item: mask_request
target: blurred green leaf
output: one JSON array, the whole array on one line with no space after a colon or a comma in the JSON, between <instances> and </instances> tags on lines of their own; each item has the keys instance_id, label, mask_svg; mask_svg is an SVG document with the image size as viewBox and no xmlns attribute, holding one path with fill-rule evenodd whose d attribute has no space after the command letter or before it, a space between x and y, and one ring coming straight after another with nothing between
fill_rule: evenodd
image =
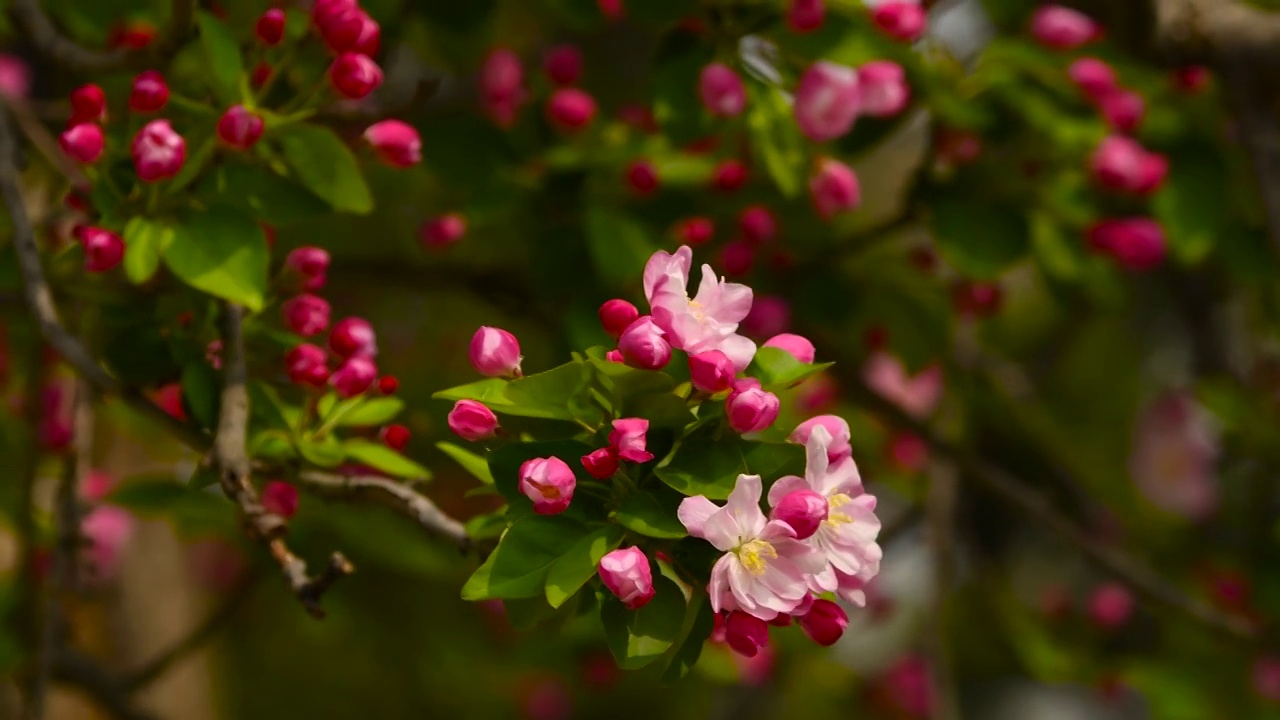
<instances>
[{"instance_id":1,"label":"blurred green leaf","mask_svg":"<svg viewBox=\"0 0 1280 720\"><path fill-rule=\"evenodd\" d=\"M686 536L687 532L677 516L676 512L682 497L663 486L656 486L651 488L639 489L629 492L616 512L615 520L621 525L633 531L649 537L669 539L678 539Z\"/></svg>"},{"instance_id":2,"label":"blurred green leaf","mask_svg":"<svg viewBox=\"0 0 1280 720\"><path fill-rule=\"evenodd\" d=\"M185 218L175 226L172 240L163 251L164 262L175 275L191 286L216 296L242 305L256 313L264 306L269 260L265 237L260 227L251 219L238 211L225 208L214 208Z\"/></svg>"},{"instance_id":3,"label":"blurred green leaf","mask_svg":"<svg viewBox=\"0 0 1280 720\"><path fill-rule=\"evenodd\" d=\"M684 597L678 585L660 575L655 575L654 580L655 595L647 604L636 610L629 610L611 594L601 603L601 617L609 647L620 668L631 669L642 667L660 658L676 641L682 628L686 606Z\"/></svg>"},{"instance_id":4,"label":"blurred green leaf","mask_svg":"<svg viewBox=\"0 0 1280 720\"><path fill-rule=\"evenodd\" d=\"M597 573L597 565L604 555L617 548L622 541L624 534L623 529L615 524L599 529L580 539L561 556L549 569L546 580L545 597L551 607L558 608L568 600Z\"/></svg>"},{"instance_id":5,"label":"blurred green leaf","mask_svg":"<svg viewBox=\"0 0 1280 720\"><path fill-rule=\"evenodd\" d=\"M335 210L360 214L369 213L373 208L373 199L358 162L348 146L330 129L316 125L298 124L283 129L275 134L287 161L297 178L305 187L330 204Z\"/></svg>"},{"instance_id":6,"label":"blurred green leaf","mask_svg":"<svg viewBox=\"0 0 1280 720\"><path fill-rule=\"evenodd\" d=\"M494 480L490 472L487 460L483 457L455 444L447 442L437 442L436 447L458 463L468 472L486 485L490 486L494 484Z\"/></svg>"},{"instance_id":7,"label":"blurred green leaf","mask_svg":"<svg viewBox=\"0 0 1280 720\"><path fill-rule=\"evenodd\" d=\"M967 277L978 279L993 279L1026 255L1029 232L1025 216L1016 209L994 206L978 197L964 195L954 191L935 199L931 205L931 227L939 250L946 261Z\"/></svg>"},{"instance_id":8,"label":"blurred green leaf","mask_svg":"<svg viewBox=\"0 0 1280 720\"><path fill-rule=\"evenodd\" d=\"M778 88L753 81L749 83L749 106L747 114L747 124L754 148L759 154L769 174L781 193L787 197L797 197L805 186L808 158L797 126L792 116L790 104Z\"/></svg>"},{"instance_id":9,"label":"blurred green leaf","mask_svg":"<svg viewBox=\"0 0 1280 720\"><path fill-rule=\"evenodd\" d=\"M348 459L396 477L415 480L426 480L431 478L431 472L426 468L416 463L383 444L364 440L352 439L343 443L342 449Z\"/></svg>"},{"instance_id":10,"label":"blurred green leaf","mask_svg":"<svg viewBox=\"0 0 1280 720\"><path fill-rule=\"evenodd\" d=\"M212 88L221 100L229 104L241 101L240 92L244 69L237 41L226 24L207 11L199 11L197 16L201 42L207 63L208 76L212 84Z\"/></svg>"},{"instance_id":11,"label":"blurred green leaf","mask_svg":"<svg viewBox=\"0 0 1280 720\"><path fill-rule=\"evenodd\" d=\"M158 268L161 255L174 238L174 231L171 225L165 220L138 215L130 219L123 230L123 238L125 242L125 255L123 263L126 276L133 284L140 284L150 279Z\"/></svg>"},{"instance_id":12,"label":"blurred green leaf","mask_svg":"<svg viewBox=\"0 0 1280 720\"><path fill-rule=\"evenodd\" d=\"M519 598L536 597L543 594L546 577L552 565L574 546L589 530L578 522L562 516L535 516L517 520L502 538L495 550L467 581L460 592L464 600L482 600L496 598Z\"/></svg>"},{"instance_id":13,"label":"blurred green leaf","mask_svg":"<svg viewBox=\"0 0 1280 720\"><path fill-rule=\"evenodd\" d=\"M207 174L196 190L196 194L207 202L218 202L248 212L269 225L286 225L326 214L330 209L323 200L289 179L275 173L264 166L230 162L222 164Z\"/></svg>"},{"instance_id":14,"label":"blurred green leaf","mask_svg":"<svg viewBox=\"0 0 1280 720\"><path fill-rule=\"evenodd\" d=\"M1230 180L1221 152L1209 146L1191 146L1170 155L1170 173L1165 183L1152 199L1152 209L1156 219L1161 222L1167 237L1171 253L1180 263L1189 265L1198 263L1212 250L1217 239L1227 226L1231 205Z\"/></svg>"}]
</instances>

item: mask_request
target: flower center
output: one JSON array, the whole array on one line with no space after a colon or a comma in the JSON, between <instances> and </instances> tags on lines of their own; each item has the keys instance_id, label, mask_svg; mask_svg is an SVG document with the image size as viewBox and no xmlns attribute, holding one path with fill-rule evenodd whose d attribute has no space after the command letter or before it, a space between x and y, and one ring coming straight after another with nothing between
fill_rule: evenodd
<instances>
[{"instance_id":1,"label":"flower center","mask_svg":"<svg viewBox=\"0 0 1280 720\"><path fill-rule=\"evenodd\" d=\"M696 300L689 300L689 308L694 318L700 323L704 323L706 319L706 315L701 304Z\"/></svg>"},{"instance_id":2,"label":"flower center","mask_svg":"<svg viewBox=\"0 0 1280 720\"><path fill-rule=\"evenodd\" d=\"M777 552L771 544L763 540L755 539L742 544L735 551L745 569L753 576L761 576L767 568L767 561L778 557Z\"/></svg>"},{"instance_id":3,"label":"flower center","mask_svg":"<svg viewBox=\"0 0 1280 720\"><path fill-rule=\"evenodd\" d=\"M853 522L852 516L845 512L839 512L835 509L852 502L852 498L847 494L839 493L828 497L829 508L827 520L825 522L834 527L838 527L839 525Z\"/></svg>"},{"instance_id":4,"label":"flower center","mask_svg":"<svg viewBox=\"0 0 1280 720\"><path fill-rule=\"evenodd\" d=\"M542 483L531 479L527 481L547 500L556 500L561 499L561 494L557 486L547 483Z\"/></svg>"}]
</instances>

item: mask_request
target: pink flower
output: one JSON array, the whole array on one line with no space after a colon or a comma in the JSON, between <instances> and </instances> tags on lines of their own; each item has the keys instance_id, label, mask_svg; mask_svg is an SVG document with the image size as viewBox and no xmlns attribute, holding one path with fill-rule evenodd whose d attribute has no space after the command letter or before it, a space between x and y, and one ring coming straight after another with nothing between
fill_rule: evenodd
<instances>
[{"instance_id":1,"label":"pink flower","mask_svg":"<svg viewBox=\"0 0 1280 720\"><path fill-rule=\"evenodd\" d=\"M288 254L285 261L285 266L288 270L301 278L305 289L312 291L318 290L324 286L330 261L329 253L321 248L307 246L295 249Z\"/></svg>"},{"instance_id":2,"label":"pink flower","mask_svg":"<svg viewBox=\"0 0 1280 720\"><path fill-rule=\"evenodd\" d=\"M699 94L704 106L711 115L722 117L735 117L744 110L746 103L746 90L741 78L729 67L722 63L711 63L703 68L700 75Z\"/></svg>"},{"instance_id":3,"label":"pink flower","mask_svg":"<svg viewBox=\"0 0 1280 720\"><path fill-rule=\"evenodd\" d=\"M412 126L399 120L389 119L375 123L367 128L363 134L363 139L370 145L381 160L391 166L399 168L411 167L421 161L421 140L418 131Z\"/></svg>"},{"instance_id":4,"label":"pink flower","mask_svg":"<svg viewBox=\"0 0 1280 720\"><path fill-rule=\"evenodd\" d=\"M639 317L639 312L633 304L623 299L611 299L602 304L598 312L601 323L606 332L612 337L617 338Z\"/></svg>"},{"instance_id":5,"label":"pink flower","mask_svg":"<svg viewBox=\"0 0 1280 720\"><path fill-rule=\"evenodd\" d=\"M481 69L479 82L482 106L487 114L501 127L508 127L514 123L519 108L526 100L527 92L524 86L524 70L518 56L507 48L497 48L488 55Z\"/></svg>"},{"instance_id":6,"label":"pink flower","mask_svg":"<svg viewBox=\"0 0 1280 720\"><path fill-rule=\"evenodd\" d=\"M1167 247L1163 230L1158 222L1149 218L1135 217L1129 218L1102 220L1088 230L1087 235L1090 245L1096 250L1111 257L1124 269L1130 271L1142 271L1151 269L1161 264L1165 258Z\"/></svg>"},{"instance_id":7,"label":"pink flower","mask_svg":"<svg viewBox=\"0 0 1280 720\"><path fill-rule=\"evenodd\" d=\"M1121 135L1112 135L1104 139L1095 150L1090 160L1090 169L1096 181L1107 189L1145 194L1155 191L1163 182L1168 170L1168 164L1164 156L1146 151L1136 140Z\"/></svg>"},{"instance_id":8,"label":"pink flower","mask_svg":"<svg viewBox=\"0 0 1280 720\"><path fill-rule=\"evenodd\" d=\"M295 384L321 387L325 385L330 375L327 365L327 355L323 349L313 344L305 343L294 347L286 356L286 368L291 382Z\"/></svg>"},{"instance_id":9,"label":"pink flower","mask_svg":"<svg viewBox=\"0 0 1280 720\"><path fill-rule=\"evenodd\" d=\"M759 476L739 475L725 506L717 506L704 496L685 497L678 510L678 517L691 536L706 540L725 554L714 564L708 588L712 608L717 612L739 610L764 621L794 611L810 593L813 576L824 571L824 560L820 552L794 538L794 531L784 523L767 520L760 508L761 480Z\"/></svg>"},{"instance_id":10,"label":"pink flower","mask_svg":"<svg viewBox=\"0 0 1280 720\"><path fill-rule=\"evenodd\" d=\"M383 73L378 64L366 55L350 52L344 52L335 59L329 70L329 80L334 89L345 98L358 100L366 97L383 82Z\"/></svg>"},{"instance_id":11,"label":"pink flower","mask_svg":"<svg viewBox=\"0 0 1280 720\"><path fill-rule=\"evenodd\" d=\"M871 61L857 68L858 83L861 99L860 112L875 117L888 117L898 114L908 105L910 98L910 89L906 81L904 70L899 64L889 61Z\"/></svg>"},{"instance_id":12,"label":"pink flower","mask_svg":"<svg viewBox=\"0 0 1280 720\"><path fill-rule=\"evenodd\" d=\"M809 611L799 619L798 623L806 635L817 644L824 646L830 646L840 639L848 625L848 617L844 610L836 603L823 599L814 600L813 605Z\"/></svg>"},{"instance_id":13,"label":"pink flower","mask_svg":"<svg viewBox=\"0 0 1280 720\"><path fill-rule=\"evenodd\" d=\"M282 481L274 480L265 484L261 493L261 501L264 508L269 512L285 519L292 518L296 513L299 501L297 489L292 485Z\"/></svg>"},{"instance_id":14,"label":"pink flower","mask_svg":"<svg viewBox=\"0 0 1280 720\"><path fill-rule=\"evenodd\" d=\"M576 83L581 77L583 70L583 57L581 51L573 45L561 45L550 48L543 57L543 68L548 77L555 84L564 86Z\"/></svg>"},{"instance_id":15,"label":"pink flower","mask_svg":"<svg viewBox=\"0 0 1280 720\"><path fill-rule=\"evenodd\" d=\"M321 35L330 49L336 53L352 52L367 56L375 56L380 48L380 26L366 12L354 6L333 15L320 26Z\"/></svg>"},{"instance_id":16,"label":"pink flower","mask_svg":"<svg viewBox=\"0 0 1280 720\"><path fill-rule=\"evenodd\" d=\"M398 452L403 450L407 445L411 438L410 430L405 426L398 424L394 424L385 427L380 431L379 436L380 440L388 447Z\"/></svg>"},{"instance_id":17,"label":"pink flower","mask_svg":"<svg viewBox=\"0 0 1280 720\"><path fill-rule=\"evenodd\" d=\"M80 488L79 493L82 498L90 502L98 502L107 496L116 484L116 479L104 471L93 469L86 474Z\"/></svg>"},{"instance_id":18,"label":"pink flower","mask_svg":"<svg viewBox=\"0 0 1280 720\"><path fill-rule=\"evenodd\" d=\"M866 360L862 372L864 381L875 392L899 406L905 412L917 418L924 418L933 412L941 398L943 390L943 380L941 367L932 365L913 376L908 375L905 367L899 359L886 352L875 352Z\"/></svg>"},{"instance_id":19,"label":"pink flower","mask_svg":"<svg viewBox=\"0 0 1280 720\"><path fill-rule=\"evenodd\" d=\"M578 88L560 88L553 92L546 105L546 113L550 122L560 130L571 133L578 132L590 124L596 113L596 102L592 96Z\"/></svg>"},{"instance_id":20,"label":"pink flower","mask_svg":"<svg viewBox=\"0 0 1280 720\"><path fill-rule=\"evenodd\" d=\"M761 619L750 614L738 611L730 612L724 623L724 640L738 654L748 658L754 658L768 643L768 625Z\"/></svg>"},{"instance_id":21,"label":"pink flower","mask_svg":"<svg viewBox=\"0 0 1280 720\"><path fill-rule=\"evenodd\" d=\"M255 34L262 43L269 46L276 46L283 40L286 18L284 11L278 8L272 8L263 13L255 23Z\"/></svg>"},{"instance_id":22,"label":"pink flower","mask_svg":"<svg viewBox=\"0 0 1280 720\"><path fill-rule=\"evenodd\" d=\"M861 108L861 95L858 73L853 68L825 61L819 61L810 66L801 77L795 91L793 110L796 122L803 134L815 142L824 142L838 138L850 130Z\"/></svg>"},{"instance_id":23,"label":"pink flower","mask_svg":"<svg viewBox=\"0 0 1280 720\"><path fill-rule=\"evenodd\" d=\"M787 333L783 333L772 337L764 343L764 347L778 348L785 351L802 363L811 364L815 361L816 350L812 342L803 336Z\"/></svg>"},{"instance_id":24,"label":"pink flower","mask_svg":"<svg viewBox=\"0 0 1280 720\"><path fill-rule=\"evenodd\" d=\"M258 141L262 134L265 126L262 118L246 109L243 105L234 105L225 112L218 121L216 128L218 136L223 142L234 149L243 150L249 149Z\"/></svg>"},{"instance_id":25,"label":"pink flower","mask_svg":"<svg viewBox=\"0 0 1280 720\"><path fill-rule=\"evenodd\" d=\"M79 122L96 121L101 120L105 115L107 106L105 93L100 86L93 84L85 84L72 91L70 95L70 101L72 108L71 125Z\"/></svg>"},{"instance_id":26,"label":"pink flower","mask_svg":"<svg viewBox=\"0 0 1280 720\"><path fill-rule=\"evenodd\" d=\"M466 440L474 442L495 436L498 425L497 416L486 406L480 402L468 399L458 400L449 413L447 419L447 423L451 431Z\"/></svg>"},{"instance_id":27,"label":"pink flower","mask_svg":"<svg viewBox=\"0 0 1280 720\"><path fill-rule=\"evenodd\" d=\"M1104 629L1113 630L1125 624L1132 614L1134 607L1134 598L1128 589L1117 583L1107 583L1096 588L1090 596L1088 603L1088 611L1091 620L1100 627Z\"/></svg>"},{"instance_id":28,"label":"pink flower","mask_svg":"<svg viewBox=\"0 0 1280 720\"><path fill-rule=\"evenodd\" d=\"M855 209L860 205L861 199L860 185L857 177L853 170L843 163L831 158L821 158L818 162L817 171L811 178L809 184L810 194L818 214L825 220L832 220L837 214Z\"/></svg>"},{"instance_id":29,"label":"pink flower","mask_svg":"<svg viewBox=\"0 0 1280 720\"><path fill-rule=\"evenodd\" d=\"M78 229L76 233L78 239L82 245L85 257L85 269L90 272L104 272L112 269L120 263L124 256L125 246L123 239L116 233L98 227L83 226Z\"/></svg>"},{"instance_id":30,"label":"pink flower","mask_svg":"<svg viewBox=\"0 0 1280 720\"><path fill-rule=\"evenodd\" d=\"M829 463L833 465L842 459L852 455L852 449L850 445L851 435L849 425L844 419L834 415L820 415L800 423L788 438L788 442L807 445L815 428L822 427L828 434L830 438L827 446Z\"/></svg>"},{"instance_id":31,"label":"pink flower","mask_svg":"<svg viewBox=\"0 0 1280 720\"><path fill-rule=\"evenodd\" d=\"M1095 101L1118 88L1115 72L1109 64L1097 58L1089 57L1084 57L1076 60L1068 67L1068 74L1074 84L1089 98Z\"/></svg>"},{"instance_id":32,"label":"pink flower","mask_svg":"<svg viewBox=\"0 0 1280 720\"><path fill-rule=\"evenodd\" d=\"M146 113L158 111L166 105L169 98L170 92L163 76L160 72L153 70L148 70L141 73L134 79L128 103L130 108L137 112Z\"/></svg>"},{"instance_id":33,"label":"pink flower","mask_svg":"<svg viewBox=\"0 0 1280 720\"><path fill-rule=\"evenodd\" d=\"M789 303L783 298L776 296L762 296L755 299L748 315L741 323L741 327L745 334L760 337L772 336L785 332L790 324L791 312Z\"/></svg>"},{"instance_id":34,"label":"pink flower","mask_svg":"<svg viewBox=\"0 0 1280 720\"><path fill-rule=\"evenodd\" d=\"M469 359L472 366L479 374L491 377L520 376L522 358L518 340L509 331L482 325L471 338L469 349Z\"/></svg>"},{"instance_id":35,"label":"pink flower","mask_svg":"<svg viewBox=\"0 0 1280 720\"><path fill-rule=\"evenodd\" d=\"M78 162L87 164L97 162L101 157L105 148L105 136L100 126L91 122L83 122L66 129L59 137L59 143L62 149L67 156Z\"/></svg>"},{"instance_id":36,"label":"pink flower","mask_svg":"<svg viewBox=\"0 0 1280 720\"><path fill-rule=\"evenodd\" d=\"M691 300L686 292L693 251L683 245L675 254L657 251L649 260L644 271L644 289L651 306L654 323L664 331L672 345L692 355L711 350L720 350L733 361L736 372L744 370L754 356L756 348L752 341L736 333L738 325L751 309L752 291L747 286L718 280L710 265L703 265L703 277L696 297Z\"/></svg>"},{"instance_id":37,"label":"pink flower","mask_svg":"<svg viewBox=\"0 0 1280 720\"><path fill-rule=\"evenodd\" d=\"M1254 692L1263 699L1273 703L1280 702L1280 659L1273 657L1262 656L1255 661L1252 668L1252 684Z\"/></svg>"},{"instance_id":38,"label":"pink flower","mask_svg":"<svg viewBox=\"0 0 1280 720\"><path fill-rule=\"evenodd\" d=\"M29 95L31 82L31 72L25 61L18 57L6 54L0 54L0 95L9 98L25 98Z\"/></svg>"},{"instance_id":39,"label":"pink flower","mask_svg":"<svg viewBox=\"0 0 1280 720\"><path fill-rule=\"evenodd\" d=\"M673 229L673 233L681 244L694 245L701 245L713 239L715 227L713 222L709 217L697 216L684 219L678 222Z\"/></svg>"},{"instance_id":40,"label":"pink flower","mask_svg":"<svg viewBox=\"0 0 1280 720\"><path fill-rule=\"evenodd\" d=\"M330 307L328 302L322 298L311 294L302 294L282 303L282 312L285 324L290 330L304 337L310 337L321 333L328 327L330 320Z\"/></svg>"},{"instance_id":41,"label":"pink flower","mask_svg":"<svg viewBox=\"0 0 1280 720\"><path fill-rule=\"evenodd\" d=\"M770 426L777 417L780 407L780 402L776 395L762 389L756 380L748 378L734 382L734 389L725 401L725 411L730 427L737 432L744 434L758 432Z\"/></svg>"},{"instance_id":42,"label":"pink flower","mask_svg":"<svg viewBox=\"0 0 1280 720\"><path fill-rule=\"evenodd\" d=\"M612 421L613 430L609 436L609 444L616 449L618 457L629 462L642 463L650 461L654 458L653 454L646 450L646 435L649 425L649 420L641 418L625 418Z\"/></svg>"},{"instance_id":43,"label":"pink flower","mask_svg":"<svg viewBox=\"0 0 1280 720\"><path fill-rule=\"evenodd\" d=\"M742 187L749 180L749 174L745 164L732 158L721 162L714 168L712 176L712 186L723 192L733 192Z\"/></svg>"},{"instance_id":44,"label":"pink flower","mask_svg":"<svg viewBox=\"0 0 1280 720\"><path fill-rule=\"evenodd\" d=\"M808 33L821 27L825 18L825 9L824 0L790 0L787 15L787 24L794 31L798 33Z\"/></svg>"},{"instance_id":45,"label":"pink flower","mask_svg":"<svg viewBox=\"0 0 1280 720\"><path fill-rule=\"evenodd\" d=\"M806 489L800 489L785 494L773 508L769 518L785 523L793 529L797 540L804 540L814 535L828 518L829 510L827 499L816 492Z\"/></svg>"},{"instance_id":46,"label":"pink flower","mask_svg":"<svg viewBox=\"0 0 1280 720\"><path fill-rule=\"evenodd\" d=\"M1197 405L1191 392L1171 391L1159 396L1142 411L1135 429L1128 469L1138 489L1147 500L1166 512L1192 519L1203 519L1214 512L1218 503L1218 491L1215 468L1220 448L1218 439L1204 410Z\"/></svg>"},{"instance_id":47,"label":"pink flower","mask_svg":"<svg viewBox=\"0 0 1280 720\"><path fill-rule=\"evenodd\" d=\"M458 213L448 213L426 221L421 228L419 238L423 245L430 248L439 248L451 245L462 239L466 232L467 226L466 218Z\"/></svg>"},{"instance_id":48,"label":"pink flower","mask_svg":"<svg viewBox=\"0 0 1280 720\"><path fill-rule=\"evenodd\" d=\"M543 515L553 515L564 511L571 502L576 484L575 476L567 464L558 458L554 457L531 459L522 464L519 471L519 490L533 502L535 513Z\"/></svg>"},{"instance_id":49,"label":"pink flower","mask_svg":"<svg viewBox=\"0 0 1280 720\"><path fill-rule=\"evenodd\" d=\"M630 610L635 610L647 604L655 595L650 564L644 552L637 547L633 546L628 548L615 550L603 556L598 564L598 573L603 584Z\"/></svg>"},{"instance_id":50,"label":"pink flower","mask_svg":"<svg viewBox=\"0 0 1280 720\"><path fill-rule=\"evenodd\" d=\"M733 362L722 352L718 350L712 350L689 356L689 363L691 383L699 392L714 394L722 392L732 387L736 372Z\"/></svg>"},{"instance_id":51,"label":"pink flower","mask_svg":"<svg viewBox=\"0 0 1280 720\"><path fill-rule=\"evenodd\" d=\"M754 244L764 243L774 239L778 230L777 221L772 212L762 205L753 205L744 209L739 216L739 226L744 238Z\"/></svg>"},{"instance_id":52,"label":"pink flower","mask_svg":"<svg viewBox=\"0 0 1280 720\"><path fill-rule=\"evenodd\" d=\"M671 358L672 348L664 332L655 322L650 315L640 317L629 325L619 338L617 351L625 363L633 367L654 370L665 367Z\"/></svg>"},{"instance_id":53,"label":"pink flower","mask_svg":"<svg viewBox=\"0 0 1280 720\"><path fill-rule=\"evenodd\" d=\"M1074 49L1095 39L1100 35L1101 27L1086 15L1072 9L1057 5L1047 5L1038 9L1031 18L1031 33L1036 40L1048 47L1061 50Z\"/></svg>"},{"instance_id":54,"label":"pink flower","mask_svg":"<svg viewBox=\"0 0 1280 720\"><path fill-rule=\"evenodd\" d=\"M333 352L339 356L345 358L360 356L372 357L377 355L378 350L376 340L376 334L371 324L365 319L358 317L348 317L337 322L332 329L329 340L329 345Z\"/></svg>"},{"instance_id":55,"label":"pink flower","mask_svg":"<svg viewBox=\"0 0 1280 720\"><path fill-rule=\"evenodd\" d=\"M135 518L124 509L109 505L103 505L93 509L81 519L80 532L87 545L87 563L92 579L98 582L108 580L115 576L119 570L123 551L135 532Z\"/></svg>"},{"instance_id":56,"label":"pink flower","mask_svg":"<svg viewBox=\"0 0 1280 720\"><path fill-rule=\"evenodd\" d=\"M132 155L136 171L140 179L146 182L153 182L175 176L181 169L185 161L185 139L174 131L168 120L160 119L147 123L137 134L132 143Z\"/></svg>"},{"instance_id":57,"label":"pink flower","mask_svg":"<svg viewBox=\"0 0 1280 720\"><path fill-rule=\"evenodd\" d=\"M340 397L346 398L353 397L362 393L369 389L377 379L377 369L372 359L364 355L355 355L350 357L330 376L329 381Z\"/></svg>"},{"instance_id":58,"label":"pink flower","mask_svg":"<svg viewBox=\"0 0 1280 720\"><path fill-rule=\"evenodd\" d=\"M651 195L660 188L660 180L656 167L649 161L645 159L638 159L628 164L625 173L626 180L629 187L636 195L643 196Z\"/></svg>"},{"instance_id":59,"label":"pink flower","mask_svg":"<svg viewBox=\"0 0 1280 720\"><path fill-rule=\"evenodd\" d=\"M1145 114L1145 102L1140 94L1132 91L1120 89L1104 93L1097 101L1098 108L1103 117L1110 126L1118 132L1132 132L1139 126Z\"/></svg>"},{"instance_id":60,"label":"pink flower","mask_svg":"<svg viewBox=\"0 0 1280 720\"><path fill-rule=\"evenodd\" d=\"M594 478L601 480L609 479L617 472L619 465L619 460L617 452L614 447L603 447L581 457L581 461L585 470Z\"/></svg>"},{"instance_id":61,"label":"pink flower","mask_svg":"<svg viewBox=\"0 0 1280 720\"><path fill-rule=\"evenodd\" d=\"M744 240L735 240L725 244L720 255L720 263L727 275L732 276L740 276L750 272L754 264L755 258L755 249L751 242Z\"/></svg>"},{"instance_id":62,"label":"pink flower","mask_svg":"<svg viewBox=\"0 0 1280 720\"><path fill-rule=\"evenodd\" d=\"M898 708L914 717L923 718L930 716L933 710L934 702L932 687L929 677L929 669L925 660L920 655L907 655L887 670L881 680L890 698Z\"/></svg>"},{"instance_id":63,"label":"pink flower","mask_svg":"<svg viewBox=\"0 0 1280 720\"><path fill-rule=\"evenodd\" d=\"M918 3L907 0L888 0L876 6L871 12L873 22L885 33L891 37L902 41L911 42L919 38L925 31L927 15L924 9Z\"/></svg>"}]
</instances>

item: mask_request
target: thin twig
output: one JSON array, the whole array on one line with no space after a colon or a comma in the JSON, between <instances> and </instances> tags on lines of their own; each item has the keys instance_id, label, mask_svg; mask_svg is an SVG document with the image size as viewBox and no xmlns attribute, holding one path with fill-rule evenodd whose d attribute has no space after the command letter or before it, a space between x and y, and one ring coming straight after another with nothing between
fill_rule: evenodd
<instances>
[{"instance_id":1,"label":"thin twig","mask_svg":"<svg viewBox=\"0 0 1280 720\"><path fill-rule=\"evenodd\" d=\"M948 461L935 461L931 468L926 511L928 526L928 538L933 564L933 580L928 647L931 688L933 699L931 720L960 720L961 716L952 663L946 636L947 601L951 588L955 555L955 512L958 490L958 480L956 470Z\"/></svg>"},{"instance_id":2,"label":"thin twig","mask_svg":"<svg viewBox=\"0 0 1280 720\"><path fill-rule=\"evenodd\" d=\"M40 7L39 0L11 0L10 10L23 35L44 55L59 64L73 70L86 71L102 71L121 67L129 60L129 53L122 48L103 52L85 48L62 34Z\"/></svg>"},{"instance_id":3,"label":"thin twig","mask_svg":"<svg viewBox=\"0 0 1280 720\"><path fill-rule=\"evenodd\" d=\"M365 500L385 505L409 517L431 534L451 542L465 552L470 546L471 541L462 523L444 513L435 503L406 484L389 478L365 475L341 475L316 471L304 471L298 475L298 480L306 487L321 495L328 497Z\"/></svg>"},{"instance_id":4,"label":"thin twig","mask_svg":"<svg viewBox=\"0 0 1280 720\"><path fill-rule=\"evenodd\" d=\"M128 690L120 679L92 659L70 647L62 649L54 659L52 676L59 681L81 689L112 717L118 720L159 720L150 713L134 707Z\"/></svg>"}]
</instances>

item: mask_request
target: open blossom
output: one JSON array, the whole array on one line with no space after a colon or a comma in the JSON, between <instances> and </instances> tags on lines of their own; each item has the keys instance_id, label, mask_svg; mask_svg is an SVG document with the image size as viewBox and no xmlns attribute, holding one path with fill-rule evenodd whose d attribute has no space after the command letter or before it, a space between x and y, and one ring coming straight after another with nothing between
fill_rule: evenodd
<instances>
[{"instance_id":1,"label":"open blossom","mask_svg":"<svg viewBox=\"0 0 1280 720\"><path fill-rule=\"evenodd\" d=\"M635 610L647 604L654 596L655 592L649 560L640 548L633 546L628 548L615 550L603 556L598 564L598 572L602 582L628 609Z\"/></svg>"},{"instance_id":2,"label":"open blossom","mask_svg":"<svg viewBox=\"0 0 1280 720\"><path fill-rule=\"evenodd\" d=\"M902 362L892 355L885 352L877 352L869 357L863 367L863 377L866 384L883 397L895 403L910 415L919 418L929 415L936 407L941 398L943 390L943 380L941 367L932 365L911 377Z\"/></svg>"},{"instance_id":3,"label":"open blossom","mask_svg":"<svg viewBox=\"0 0 1280 720\"><path fill-rule=\"evenodd\" d=\"M1216 509L1218 492L1215 469L1219 447L1218 439L1204 410L1198 406L1190 393L1175 391L1159 396L1143 410L1135 430L1132 453L1129 459L1129 471L1139 491L1151 502L1164 511L1192 519L1204 518Z\"/></svg>"},{"instance_id":4,"label":"open blossom","mask_svg":"<svg viewBox=\"0 0 1280 720\"><path fill-rule=\"evenodd\" d=\"M725 554L714 564L708 588L712 608L717 612L739 610L761 620L771 620L780 614L790 614L818 587L814 582L817 575L826 571L825 559L819 550L794 538L795 531L783 522L767 520L759 505L762 485L759 475L738 475L735 486L724 506L717 506L704 496L685 497L678 510L678 517L691 536L706 540Z\"/></svg>"},{"instance_id":5,"label":"open blossom","mask_svg":"<svg viewBox=\"0 0 1280 720\"><path fill-rule=\"evenodd\" d=\"M910 102L910 90L902 66L892 61L873 61L860 66L857 71L861 100L860 112L875 117L887 117L899 114Z\"/></svg>"},{"instance_id":6,"label":"open blossom","mask_svg":"<svg viewBox=\"0 0 1280 720\"><path fill-rule=\"evenodd\" d=\"M646 450L646 435L649 425L649 420L642 418L625 418L612 421L613 429L609 436L609 444L616 449L618 457L629 462L642 463L650 461L654 458L653 454Z\"/></svg>"},{"instance_id":7,"label":"open blossom","mask_svg":"<svg viewBox=\"0 0 1280 720\"><path fill-rule=\"evenodd\" d=\"M861 108L861 94L858 71L850 67L825 61L819 61L810 66L801 77L795 91L793 109L796 122L802 133L815 142L823 142L840 137L851 129Z\"/></svg>"},{"instance_id":8,"label":"open blossom","mask_svg":"<svg viewBox=\"0 0 1280 720\"><path fill-rule=\"evenodd\" d=\"M703 265L703 277L696 296L690 300L687 287L693 252L688 246L681 246L673 255L660 250L649 259L644 271L644 289L651 306L653 322L662 329L671 345L692 355L711 350L719 350L729 357L738 373L745 369L756 353L755 343L737 333L738 325L750 311L753 294L747 286L718 279L710 265Z\"/></svg>"},{"instance_id":9,"label":"open blossom","mask_svg":"<svg viewBox=\"0 0 1280 720\"><path fill-rule=\"evenodd\" d=\"M844 419L830 414L816 416L798 425L788 438L789 442L806 445L815 428L821 427L827 432L831 439L827 446L829 463L833 464L845 457L852 456L852 449L850 445L851 433L849 425Z\"/></svg>"}]
</instances>

